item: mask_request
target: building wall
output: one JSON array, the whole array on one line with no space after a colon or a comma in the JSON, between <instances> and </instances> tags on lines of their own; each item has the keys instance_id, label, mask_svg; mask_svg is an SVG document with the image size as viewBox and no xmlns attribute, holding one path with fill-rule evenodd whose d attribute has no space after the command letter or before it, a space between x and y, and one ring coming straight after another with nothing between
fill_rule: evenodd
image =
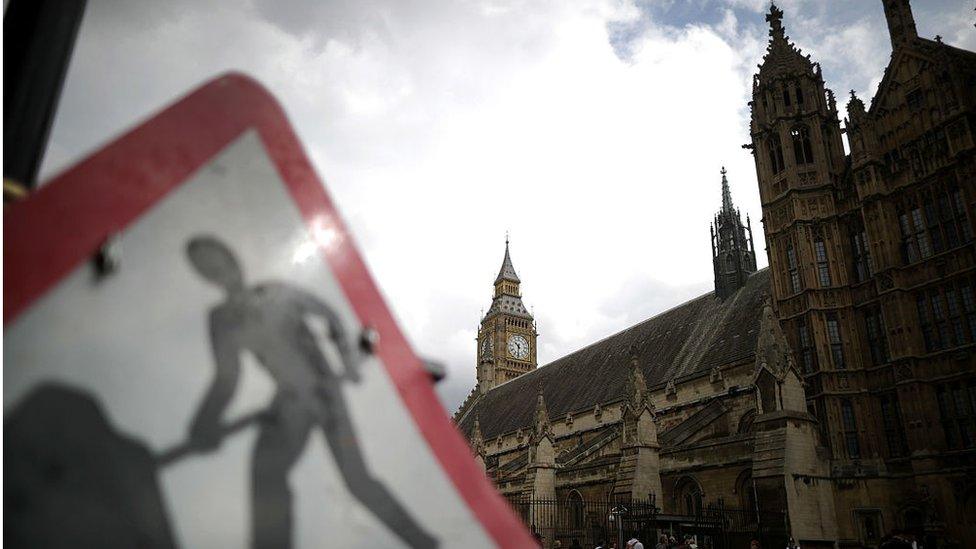
<instances>
[{"instance_id":1,"label":"building wall","mask_svg":"<svg viewBox=\"0 0 976 549\"><path fill-rule=\"evenodd\" d=\"M976 103L976 56L917 41L897 48L869 112L857 97L848 104L847 130L852 155L845 158L839 148L840 125L830 92L824 86L818 70L799 65L772 78L757 77L753 103L753 142L777 312L805 373L809 409L820 418L821 440L831 461L828 478L834 489L839 540L850 543L877 543L864 532L873 512L882 523L881 532L908 527L954 540L973 539L973 527L964 521L950 521L973 497L974 443L947 440L937 395L939 386L951 382L962 388L974 383L976 324L970 324L961 295L976 290L976 250L972 242L976 183L972 129ZM926 331L939 333L939 315L949 317L953 308L968 335L941 347L926 342ZM796 163L789 132L801 119L812 128L813 163ZM765 150L773 132L782 136L786 168L775 171ZM784 94L801 87L816 99L802 107L785 105ZM915 508L922 514L922 524L910 524L905 515ZM809 362L803 359L804 339L812 342ZM830 282L821 285L820 264L824 264ZM832 339L830 321L835 321L840 340ZM955 245L949 246L949 226L956 232ZM872 259L864 262L858 239ZM950 213L945 217L938 209L946 203ZM920 312L918 302L924 296L926 312ZM826 259L815 247L822 240ZM794 286L793 266L799 278L799 288ZM936 238L943 242L937 253Z\"/></svg>"}]
</instances>

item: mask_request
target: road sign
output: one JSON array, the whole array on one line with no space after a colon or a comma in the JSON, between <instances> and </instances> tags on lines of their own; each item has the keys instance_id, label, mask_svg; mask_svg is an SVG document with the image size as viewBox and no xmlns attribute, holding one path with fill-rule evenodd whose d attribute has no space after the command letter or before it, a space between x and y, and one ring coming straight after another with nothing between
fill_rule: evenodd
<instances>
[{"instance_id":1,"label":"road sign","mask_svg":"<svg viewBox=\"0 0 976 549\"><path fill-rule=\"evenodd\" d=\"M118 546L244 547L531 546L532 539L487 480L437 400L427 375L391 316L339 216L276 101L257 84L241 75L226 75L207 84L48 183L26 201L9 207L4 214L4 377L5 541L30 541L26 545Z\"/></svg>"}]
</instances>

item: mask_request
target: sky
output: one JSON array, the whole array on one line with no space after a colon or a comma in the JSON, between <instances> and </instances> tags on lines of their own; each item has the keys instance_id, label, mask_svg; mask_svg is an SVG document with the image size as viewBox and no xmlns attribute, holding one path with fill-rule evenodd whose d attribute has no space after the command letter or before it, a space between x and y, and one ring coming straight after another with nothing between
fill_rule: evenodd
<instances>
[{"instance_id":1,"label":"sky","mask_svg":"<svg viewBox=\"0 0 976 549\"><path fill-rule=\"evenodd\" d=\"M89 0L40 176L54 175L197 86L229 70L255 77L278 98L351 230L379 286L418 354L446 364L449 376L437 386L446 409L453 412L475 384L475 335L503 257L506 231L526 304L534 311L539 330L538 363L544 364L713 288L708 225L720 202L720 168L726 166L735 204L753 219L759 267L766 266L755 169L747 144L751 79L767 45L766 0L483 0L223 1L189 0L155 1ZM872 97L891 53L880 0L781 0L787 35L823 66L824 77L843 108L852 89L865 101ZM916 0L914 8L919 35L976 51L976 13L970 0Z\"/></svg>"}]
</instances>

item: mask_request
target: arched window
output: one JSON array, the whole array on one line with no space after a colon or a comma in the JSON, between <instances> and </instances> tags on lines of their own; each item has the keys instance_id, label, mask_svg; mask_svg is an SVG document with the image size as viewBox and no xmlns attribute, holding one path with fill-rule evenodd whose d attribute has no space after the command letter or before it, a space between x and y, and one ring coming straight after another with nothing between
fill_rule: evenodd
<instances>
[{"instance_id":1,"label":"arched window","mask_svg":"<svg viewBox=\"0 0 976 549\"><path fill-rule=\"evenodd\" d=\"M792 242L788 242L786 251L787 257L787 266L790 283L790 288L793 294L800 292L802 288L800 274L797 257Z\"/></svg>"},{"instance_id":2,"label":"arched window","mask_svg":"<svg viewBox=\"0 0 976 549\"><path fill-rule=\"evenodd\" d=\"M802 85L797 85L795 89L796 93L796 99L798 106L802 107L804 103L804 98L802 90Z\"/></svg>"},{"instance_id":3,"label":"arched window","mask_svg":"<svg viewBox=\"0 0 976 549\"><path fill-rule=\"evenodd\" d=\"M792 103L791 104L791 99L788 86L784 86L782 92L783 99L785 107L790 107Z\"/></svg>"},{"instance_id":4,"label":"arched window","mask_svg":"<svg viewBox=\"0 0 976 549\"><path fill-rule=\"evenodd\" d=\"M736 493L739 505L745 513L746 524L756 524L756 505L755 492L753 487L751 470L746 468L739 476L736 481Z\"/></svg>"},{"instance_id":5,"label":"arched window","mask_svg":"<svg viewBox=\"0 0 976 549\"><path fill-rule=\"evenodd\" d=\"M570 528L584 528L584 504L581 494L576 490L571 490L567 497L567 506L569 513Z\"/></svg>"},{"instance_id":6,"label":"arched window","mask_svg":"<svg viewBox=\"0 0 976 549\"><path fill-rule=\"evenodd\" d=\"M776 394L777 386L775 378L767 369L763 368L758 375L756 382L756 387L758 390L763 413L768 413L778 410Z\"/></svg>"},{"instance_id":7,"label":"arched window","mask_svg":"<svg viewBox=\"0 0 976 549\"><path fill-rule=\"evenodd\" d=\"M810 139L809 130L806 126L797 126L791 129L790 134L792 138L792 144L796 165L808 164L813 162L813 156L812 147Z\"/></svg>"},{"instance_id":8,"label":"arched window","mask_svg":"<svg viewBox=\"0 0 976 549\"><path fill-rule=\"evenodd\" d=\"M739 421L738 428L737 430L738 434L744 434L752 432L753 424L756 414L756 410L749 410L742 415Z\"/></svg>"},{"instance_id":9,"label":"arched window","mask_svg":"<svg viewBox=\"0 0 976 549\"><path fill-rule=\"evenodd\" d=\"M767 141L767 147L769 158L770 167L774 176L778 174L785 168L784 163L781 140L778 133L773 133Z\"/></svg>"},{"instance_id":10,"label":"arched window","mask_svg":"<svg viewBox=\"0 0 976 549\"><path fill-rule=\"evenodd\" d=\"M701 514L702 506L702 491L701 487L695 479L691 477L685 477L677 482L674 493L676 501L678 514L697 516Z\"/></svg>"}]
</instances>

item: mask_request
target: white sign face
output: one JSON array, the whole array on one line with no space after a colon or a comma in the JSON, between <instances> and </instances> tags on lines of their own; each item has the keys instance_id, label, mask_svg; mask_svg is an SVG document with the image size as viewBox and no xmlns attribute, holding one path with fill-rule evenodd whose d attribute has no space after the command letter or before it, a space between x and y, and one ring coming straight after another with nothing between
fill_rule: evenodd
<instances>
[{"instance_id":1,"label":"white sign face","mask_svg":"<svg viewBox=\"0 0 976 549\"><path fill-rule=\"evenodd\" d=\"M527 546L534 543L478 469L376 291L349 237L276 103L254 82L237 74L216 79L55 180L30 199L4 212L4 390L5 540L21 546L130 547L442 547ZM109 253L87 260L107 234L114 234Z\"/></svg>"},{"instance_id":2,"label":"white sign face","mask_svg":"<svg viewBox=\"0 0 976 549\"><path fill-rule=\"evenodd\" d=\"M164 505L177 543L183 547L247 547L253 536L286 535L300 547L317 547L486 546L492 545L440 469L401 403L380 362L362 352L357 381L345 378L343 358L328 334L328 319L314 313L320 303L335 313L350 347L356 348L360 326L255 134L249 132L122 233L115 247L120 255L117 271L96 281L90 265L82 265L5 330L4 400L7 414L34 388L56 381L83 391L100 403L113 428L160 454L189 440L191 426L211 387L217 384L214 345L224 346L239 364L239 378L216 388L232 393L219 418L224 424L264 409L276 415L229 434L213 452L189 453L177 461L160 465L159 476ZM233 296L199 272L193 261L220 261L225 258L193 258L194 244L232 251L243 277ZM315 303L300 310L324 361L318 365L290 356L291 335L284 310L293 294ZM292 510L291 526L276 522L289 504ZM330 368L328 375L308 370L309 366ZM213 341L219 330L227 331L223 341ZM237 307L229 300L254 301ZM259 532L263 520L270 532ZM251 517L261 511L270 517Z\"/></svg>"}]
</instances>

